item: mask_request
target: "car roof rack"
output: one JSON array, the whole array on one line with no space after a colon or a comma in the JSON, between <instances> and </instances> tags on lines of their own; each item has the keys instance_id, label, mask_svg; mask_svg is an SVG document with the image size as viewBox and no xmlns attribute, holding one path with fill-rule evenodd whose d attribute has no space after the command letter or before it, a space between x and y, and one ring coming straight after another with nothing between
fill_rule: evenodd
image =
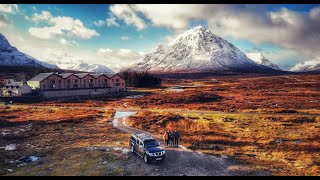
<instances>
[{"instance_id":1,"label":"car roof rack","mask_svg":"<svg viewBox=\"0 0 320 180\"><path fill-rule=\"evenodd\" d=\"M143 133L139 133L141 134L139 134L137 133L133 135L143 140L149 139L153 139L150 135Z\"/></svg>"}]
</instances>

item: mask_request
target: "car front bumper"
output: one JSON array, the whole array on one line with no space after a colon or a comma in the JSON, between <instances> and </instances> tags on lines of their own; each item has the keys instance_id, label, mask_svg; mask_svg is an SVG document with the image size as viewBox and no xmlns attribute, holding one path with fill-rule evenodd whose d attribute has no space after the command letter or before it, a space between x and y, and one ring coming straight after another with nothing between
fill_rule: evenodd
<instances>
[{"instance_id":1,"label":"car front bumper","mask_svg":"<svg viewBox=\"0 0 320 180\"><path fill-rule=\"evenodd\" d=\"M148 159L151 161L161 161L165 159L166 157L166 155L161 155L163 156L148 156Z\"/></svg>"}]
</instances>

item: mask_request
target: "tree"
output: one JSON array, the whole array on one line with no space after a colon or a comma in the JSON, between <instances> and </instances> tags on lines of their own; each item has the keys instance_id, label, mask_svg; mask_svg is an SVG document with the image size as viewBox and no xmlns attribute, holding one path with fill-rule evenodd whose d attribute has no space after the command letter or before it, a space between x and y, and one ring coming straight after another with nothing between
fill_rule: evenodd
<instances>
[{"instance_id":1,"label":"tree","mask_svg":"<svg viewBox=\"0 0 320 180\"><path fill-rule=\"evenodd\" d=\"M139 72L123 71L125 72L120 73L125 80L128 87L151 87L160 86L162 82L162 80L158 77L147 72Z\"/></svg>"}]
</instances>

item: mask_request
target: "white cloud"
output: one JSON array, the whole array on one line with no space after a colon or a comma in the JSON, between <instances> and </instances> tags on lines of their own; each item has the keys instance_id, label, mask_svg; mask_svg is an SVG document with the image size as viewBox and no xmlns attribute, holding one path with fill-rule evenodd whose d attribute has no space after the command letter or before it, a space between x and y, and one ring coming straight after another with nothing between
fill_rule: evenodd
<instances>
[{"instance_id":1,"label":"white cloud","mask_svg":"<svg viewBox=\"0 0 320 180\"><path fill-rule=\"evenodd\" d=\"M132 50L128 49L116 49L104 48L100 48L99 50L98 48L97 54L107 60L115 63L110 67L116 66L117 69L120 69L126 66L127 66L133 62L139 60L145 54L142 52L136 52Z\"/></svg>"},{"instance_id":2,"label":"white cloud","mask_svg":"<svg viewBox=\"0 0 320 180\"><path fill-rule=\"evenodd\" d=\"M0 4L0 12L8 13L13 14L17 13L19 9L18 10L18 5L14 4Z\"/></svg>"},{"instance_id":3,"label":"white cloud","mask_svg":"<svg viewBox=\"0 0 320 180\"><path fill-rule=\"evenodd\" d=\"M79 45L75 40L71 40L71 41L64 39L66 38L62 38L59 40L59 44L60 43L64 45L72 45L79 46Z\"/></svg>"},{"instance_id":4,"label":"white cloud","mask_svg":"<svg viewBox=\"0 0 320 180\"><path fill-rule=\"evenodd\" d=\"M31 19L26 15L24 15L24 19L28 21L29 20Z\"/></svg>"},{"instance_id":5,"label":"white cloud","mask_svg":"<svg viewBox=\"0 0 320 180\"><path fill-rule=\"evenodd\" d=\"M106 19L106 25L109 27L113 27L111 26L117 27L121 26L116 22L116 18L112 16L112 17Z\"/></svg>"},{"instance_id":6,"label":"white cloud","mask_svg":"<svg viewBox=\"0 0 320 180\"><path fill-rule=\"evenodd\" d=\"M320 56L319 46L320 38L320 7L314 8L307 13L290 10L285 8L275 11L270 12L264 5L190 5L165 5L139 4L129 6L137 13L143 14L155 26L167 27L177 31L189 29L193 20L201 20L207 23L210 30L215 34L222 37L232 37L236 39L243 39L257 44L266 43L271 43L286 49L301 52L305 57ZM175 35L166 37L166 39L173 39Z\"/></svg>"},{"instance_id":7,"label":"white cloud","mask_svg":"<svg viewBox=\"0 0 320 180\"><path fill-rule=\"evenodd\" d=\"M124 4L117 4L115 5L111 5L110 8L110 12L116 17L122 20L128 25L132 25L136 27L139 30L145 29L147 26L145 22L138 14L138 13L132 6Z\"/></svg>"},{"instance_id":8,"label":"white cloud","mask_svg":"<svg viewBox=\"0 0 320 180\"><path fill-rule=\"evenodd\" d=\"M98 27L101 27L105 25L105 21L101 20L97 20L99 21L94 21L93 24Z\"/></svg>"},{"instance_id":9,"label":"white cloud","mask_svg":"<svg viewBox=\"0 0 320 180\"><path fill-rule=\"evenodd\" d=\"M93 24L98 27L104 27L102 26L113 27L120 27L120 26L117 22L115 17L111 14L111 17L107 18L106 20L102 20L94 21Z\"/></svg>"},{"instance_id":10,"label":"white cloud","mask_svg":"<svg viewBox=\"0 0 320 180\"><path fill-rule=\"evenodd\" d=\"M39 21L42 20L46 21L51 24L53 25L51 26L46 26L41 28L33 27L29 28L29 31L28 29L30 35L41 39L52 39L56 37L57 36L70 35L78 37L84 39L89 39L95 36L99 36L99 35L95 30L87 28L79 19L74 19L71 17L60 16L56 17L52 16L50 12L46 11L42 11L42 13L40 14L35 14L33 18L31 18L35 21Z\"/></svg>"},{"instance_id":11,"label":"white cloud","mask_svg":"<svg viewBox=\"0 0 320 180\"><path fill-rule=\"evenodd\" d=\"M126 41L124 40L129 40L129 37L127 36L121 36L120 39Z\"/></svg>"},{"instance_id":12,"label":"white cloud","mask_svg":"<svg viewBox=\"0 0 320 180\"><path fill-rule=\"evenodd\" d=\"M7 27L9 24L10 23L6 16L2 14L0 14L0 28Z\"/></svg>"},{"instance_id":13,"label":"white cloud","mask_svg":"<svg viewBox=\"0 0 320 180\"><path fill-rule=\"evenodd\" d=\"M135 10L142 13L156 26L162 26L175 29L183 29L188 28L189 24L189 21L193 19L194 18L203 18L204 16L202 14L207 6L205 5L193 5L171 4L138 4L132 6Z\"/></svg>"},{"instance_id":14,"label":"white cloud","mask_svg":"<svg viewBox=\"0 0 320 180\"><path fill-rule=\"evenodd\" d=\"M43 20L44 21L51 21L49 20L53 17L52 14L48 11L42 11L41 14L35 13L32 18L32 20L36 22L39 21Z\"/></svg>"}]
</instances>

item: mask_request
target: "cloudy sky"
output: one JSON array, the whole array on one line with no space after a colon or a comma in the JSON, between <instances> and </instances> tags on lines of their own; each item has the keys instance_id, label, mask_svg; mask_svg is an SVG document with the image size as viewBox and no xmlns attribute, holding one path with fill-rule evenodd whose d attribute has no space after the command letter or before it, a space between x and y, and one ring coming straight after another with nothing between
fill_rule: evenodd
<instances>
[{"instance_id":1,"label":"cloudy sky","mask_svg":"<svg viewBox=\"0 0 320 180\"><path fill-rule=\"evenodd\" d=\"M286 70L297 63L313 59L320 55L320 5L198 5L146 5L142 4L136 5L56 5L35 5L30 4L26 5L0 5L0 32L6 36L10 43L22 51L40 60L57 64L63 68L82 62L104 64L115 71L137 60L146 53L150 52L157 44L167 43L181 33L193 27L201 25L207 28L213 33L224 38L246 53L251 52L261 52L270 60Z\"/></svg>"}]
</instances>

